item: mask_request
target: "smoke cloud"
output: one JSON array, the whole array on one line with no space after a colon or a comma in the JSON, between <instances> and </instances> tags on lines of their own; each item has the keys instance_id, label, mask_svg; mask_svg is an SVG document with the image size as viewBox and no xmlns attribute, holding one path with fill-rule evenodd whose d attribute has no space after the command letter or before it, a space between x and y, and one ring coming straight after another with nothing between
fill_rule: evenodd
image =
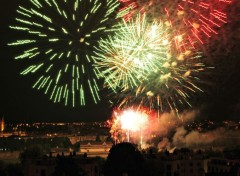
<instances>
[{"instance_id":1,"label":"smoke cloud","mask_svg":"<svg viewBox=\"0 0 240 176\"><path fill-rule=\"evenodd\" d=\"M159 137L166 136L171 130L175 129L179 126L185 125L186 124L194 120L196 116L197 116L199 112L197 111L186 111L184 112L178 116L177 114L173 112L168 113L164 113L159 117L161 118L154 118L151 122L148 128L147 133L153 134L157 134Z\"/></svg>"},{"instance_id":2,"label":"smoke cloud","mask_svg":"<svg viewBox=\"0 0 240 176\"><path fill-rule=\"evenodd\" d=\"M141 148L147 148L151 146L156 146L160 150L170 150L176 148L183 148L200 149L204 150L211 149L223 150L225 148L232 148L240 146L240 129L228 129L221 127L214 129L210 131L199 131L196 129L187 126L198 117L200 113L197 109L192 111L186 111L178 115L173 112L165 113L161 114L159 118L155 115L149 119L148 123L145 123L141 130L129 134L130 136L130 142L141 144ZM126 136L127 132L122 129L119 134L121 138L126 140ZM113 132L115 132L119 127L112 126Z\"/></svg>"},{"instance_id":3,"label":"smoke cloud","mask_svg":"<svg viewBox=\"0 0 240 176\"><path fill-rule=\"evenodd\" d=\"M155 134L155 137L159 139L157 146L159 150L169 150L173 148L182 148L184 147L194 149L215 149L222 150L225 148L233 148L240 145L240 129L232 130L221 127L211 130L212 131L201 132L197 130L188 130L183 126L187 126L191 122L196 119L199 114L198 110L193 111L186 111L178 116L174 113L164 113L159 119L155 119L151 122L149 127L145 136L149 136L148 141L151 143L152 138L150 139L154 135L150 136L149 134Z\"/></svg>"},{"instance_id":4,"label":"smoke cloud","mask_svg":"<svg viewBox=\"0 0 240 176\"><path fill-rule=\"evenodd\" d=\"M170 144L179 148L181 147L196 148L210 148L218 147L227 148L235 146L240 145L240 135L239 137L240 131L238 130L229 130L222 127L216 129L211 131L205 132L201 132L193 130L188 132L184 127L178 127L172 139L172 144Z\"/></svg>"}]
</instances>

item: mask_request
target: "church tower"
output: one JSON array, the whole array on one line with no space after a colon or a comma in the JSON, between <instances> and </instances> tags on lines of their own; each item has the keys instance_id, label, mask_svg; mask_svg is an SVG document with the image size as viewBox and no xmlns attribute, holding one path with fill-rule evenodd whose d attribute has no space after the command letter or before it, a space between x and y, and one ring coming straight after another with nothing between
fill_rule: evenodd
<instances>
[{"instance_id":1,"label":"church tower","mask_svg":"<svg viewBox=\"0 0 240 176\"><path fill-rule=\"evenodd\" d=\"M4 117L0 120L0 131L3 132L5 128Z\"/></svg>"}]
</instances>

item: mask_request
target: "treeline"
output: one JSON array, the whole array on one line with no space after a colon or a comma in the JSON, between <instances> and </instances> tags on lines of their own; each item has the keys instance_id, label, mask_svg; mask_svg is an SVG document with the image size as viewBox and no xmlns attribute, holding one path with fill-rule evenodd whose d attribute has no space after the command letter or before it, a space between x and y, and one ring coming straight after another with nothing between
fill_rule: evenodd
<instances>
[{"instance_id":1,"label":"treeline","mask_svg":"<svg viewBox=\"0 0 240 176\"><path fill-rule=\"evenodd\" d=\"M78 151L80 146L79 142L73 145L72 145L68 137L62 137L44 138L33 138L23 139L19 137L9 137L7 138L0 138L0 151L21 151L32 146L37 144L37 145L41 146L42 150L45 152L50 152L52 148L67 149L72 148L73 150Z\"/></svg>"}]
</instances>

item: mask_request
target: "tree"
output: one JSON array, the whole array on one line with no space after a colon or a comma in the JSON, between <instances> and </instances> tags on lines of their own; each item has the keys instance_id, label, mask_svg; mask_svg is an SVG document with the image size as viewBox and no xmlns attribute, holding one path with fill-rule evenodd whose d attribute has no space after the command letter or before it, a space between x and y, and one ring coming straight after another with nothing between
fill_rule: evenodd
<instances>
[{"instance_id":1,"label":"tree","mask_svg":"<svg viewBox=\"0 0 240 176\"><path fill-rule=\"evenodd\" d=\"M24 150L24 151L20 153L19 157L22 163L26 160L28 159L32 159L42 157L44 154L42 149L41 146L37 145L33 146L32 146Z\"/></svg>"},{"instance_id":2,"label":"tree","mask_svg":"<svg viewBox=\"0 0 240 176\"><path fill-rule=\"evenodd\" d=\"M53 138L52 139L52 146L50 147L56 147L57 146L61 148L67 148L71 147L71 143L69 139L70 138L64 137L55 137Z\"/></svg>"},{"instance_id":3,"label":"tree","mask_svg":"<svg viewBox=\"0 0 240 176\"><path fill-rule=\"evenodd\" d=\"M137 148L130 143L127 143L123 142L125 143L120 143L116 145L115 145L111 148L105 164L104 167L104 171L103 171L105 176L123 176L121 175L126 174L129 176L140 176L144 175L143 168L144 161L143 157L139 151L138 152Z\"/></svg>"},{"instance_id":4,"label":"tree","mask_svg":"<svg viewBox=\"0 0 240 176\"><path fill-rule=\"evenodd\" d=\"M9 164L2 161L0 161L0 176L23 176L23 174L21 169L21 165L17 163L15 164Z\"/></svg>"},{"instance_id":5,"label":"tree","mask_svg":"<svg viewBox=\"0 0 240 176\"><path fill-rule=\"evenodd\" d=\"M96 137L96 142L101 142L100 136L98 134Z\"/></svg>"},{"instance_id":6,"label":"tree","mask_svg":"<svg viewBox=\"0 0 240 176\"><path fill-rule=\"evenodd\" d=\"M5 176L6 174L5 170L6 166L6 164L2 161L0 161L0 174L1 176Z\"/></svg>"},{"instance_id":7,"label":"tree","mask_svg":"<svg viewBox=\"0 0 240 176\"><path fill-rule=\"evenodd\" d=\"M146 175L149 176L160 176L164 175L164 168L162 164L160 163L158 159L154 158L148 158L145 165L146 170L148 174Z\"/></svg>"},{"instance_id":8,"label":"tree","mask_svg":"<svg viewBox=\"0 0 240 176\"><path fill-rule=\"evenodd\" d=\"M73 150L77 152L79 151L80 147L80 142L76 142L76 143L72 145Z\"/></svg>"},{"instance_id":9,"label":"tree","mask_svg":"<svg viewBox=\"0 0 240 176\"><path fill-rule=\"evenodd\" d=\"M79 168L77 164L74 160L73 158L59 158L59 159L57 163L57 167L56 165L55 170L53 174L51 175L54 176L85 176L85 172L80 168Z\"/></svg>"},{"instance_id":10,"label":"tree","mask_svg":"<svg viewBox=\"0 0 240 176\"><path fill-rule=\"evenodd\" d=\"M7 176L23 176L23 174L22 169L20 164L16 163L17 164L8 164L6 168Z\"/></svg>"}]
</instances>

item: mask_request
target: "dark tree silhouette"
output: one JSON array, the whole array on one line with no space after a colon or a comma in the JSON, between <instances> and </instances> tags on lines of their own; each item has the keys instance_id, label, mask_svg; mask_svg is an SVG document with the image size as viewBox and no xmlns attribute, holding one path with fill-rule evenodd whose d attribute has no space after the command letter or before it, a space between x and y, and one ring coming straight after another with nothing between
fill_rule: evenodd
<instances>
[{"instance_id":1,"label":"dark tree silhouette","mask_svg":"<svg viewBox=\"0 0 240 176\"><path fill-rule=\"evenodd\" d=\"M62 158L60 157L57 163L57 167L56 165L55 170L53 174L51 175L54 176L84 176L85 174L85 173L82 169L78 167L77 163L72 159L74 158Z\"/></svg>"},{"instance_id":2,"label":"dark tree silhouette","mask_svg":"<svg viewBox=\"0 0 240 176\"><path fill-rule=\"evenodd\" d=\"M7 176L24 176L24 174L23 174L21 165L17 163L18 164L8 164L8 166L6 168Z\"/></svg>"},{"instance_id":3,"label":"dark tree silhouette","mask_svg":"<svg viewBox=\"0 0 240 176\"><path fill-rule=\"evenodd\" d=\"M38 145L34 145L36 146L32 146L26 149L22 152L20 153L19 157L22 163L27 159L32 159L41 157L45 154L42 152L42 147Z\"/></svg>"},{"instance_id":4,"label":"dark tree silhouette","mask_svg":"<svg viewBox=\"0 0 240 176\"><path fill-rule=\"evenodd\" d=\"M78 142L72 145L73 150L78 152L80 148L80 142Z\"/></svg>"},{"instance_id":5,"label":"dark tree silhouette","mask_svg":"<svg viewBox=\"0 0 240 176\"><path fill-rule=\"evenodd\" d=\"M5 176L6 174L5 170L6 166L6 164L2 161L0 161L0 174L1 176Z\"/></svg>"},{"instance_id":6,"label":"dark tree silhouette","mask_svg":"<svg viewBox=\"0 0 240 176\"><path fill-rule=\"evenodd\" d=\"M115 145L111 148L105 164L104 167L104 171L103 171L105 176L123 176L125 173L129 176L142 176L144 175L143 164L144 166L144 161L143 157L136 147L135 147L130 143L120 143L116 145Z\"/></svg>"},{"instance_id":7,"label":"dark tree silhouette","mask_svg":"<svg viewBox=\"0 0 240 176\"><path fill-rule=\"evenodd\" d=\"M13 164L9 164L2 161L0 161L0 176L23 176L21 165L19 163Z\"/></svg>"}]
</instances>

